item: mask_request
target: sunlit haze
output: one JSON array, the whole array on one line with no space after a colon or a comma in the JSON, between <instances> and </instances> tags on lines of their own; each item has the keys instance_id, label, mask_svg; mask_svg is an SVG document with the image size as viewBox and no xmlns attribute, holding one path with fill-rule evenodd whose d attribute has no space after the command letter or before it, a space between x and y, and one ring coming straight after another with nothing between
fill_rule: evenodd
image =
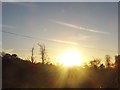
<instances>
[{"instance_id":1,"label":"sunlit haze","mask_svg":"<svg viewBox=\"0 0 120 90\"><path fill-rule=\"evenodd\" d=\"M120 3L116 2L2 2L2 16L0 26L2 30L0 34L2 34L2 40L0 37L1 43L0 42L1 50L0 54L1 62L2 74L0 79L2 80L2 89L11 88L72 88L118 88L120 85L117 80L120 80L120 56L118 52L118 11L118 7ZM10 0L4 0L7 1L12 1ZM39 1L35 0L33 1ZM70 0L68 1L74 1Z\"/></svg>"},{"instance_id":2,"label":"sunlit haze","mask_svg":"<svg viewBox=\"0 0 120 90\"><path fill-rule=\"evenodd\" d=\"M61 63L65 66L74 66L78 65L78 66L83 64L83 58L79 52L74 50L71 50L64 53L64 54L60 56L60 63Z\"/></svg>"},{"instance_id":3,"label":"sunlit haze","mask_svg":"<svg viewBox=\"0 0 120 90\"><path fill-rule=\"evenodd\" d=\"M80 65L90 60L94 57L95 57L102 59L103 61L106 54L110 55L114 60L114 56L118 53L118 9L117 3L113 2L114 3L104 3L90 2L92 3L86 2L68 3L62 2L64 3L48 3L50 2L45 3L41 2L37 3L32 2L30 3L24 3L17 2L15 3L3 3L2 12L2 28L3 48L2 46L3 51L10 53L14 53L18 54L18 56L24 59L30 59L31 55L31 50L33 46L35 48L34 52L34 56L37 63L41 61L39 56L40 52L39 51L39 47L37 43L43 44L45 45L48 56L51 58L51 62L57 62L61 63L66 66L69 66ZM76 48L78 49L74 51L73 49L77 49Z\"/></svg>"}]
</instances>

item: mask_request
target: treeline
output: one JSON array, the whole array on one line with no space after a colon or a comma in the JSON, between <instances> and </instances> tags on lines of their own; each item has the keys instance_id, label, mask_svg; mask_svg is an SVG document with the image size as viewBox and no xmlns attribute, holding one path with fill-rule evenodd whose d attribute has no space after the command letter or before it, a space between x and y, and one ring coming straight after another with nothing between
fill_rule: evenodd
<instances>
[{"instance_id":1,"label":"treeline","mask_svg":"<svg viewBox=\"0 0 120 90\"><path fill-rule=\"evenodd\" d=\"M116 56L115 57L115 63L110 63L110 56L108 55L106 55L106 63L105 65L101 63L99 59L95 58L92 61L91 60L89 65L84 65L84 69L83 67L80 67L66 68L59 66L55 66L55 65L43 62L39 63L33 63L32 60L24 60L19 58L16 54L11 54L5 53L1 56L2 60L2 79L3 79L2 83L2 87L5 88L117 88L120 84L118 83L120 79L118 76L120 75L120 68L119 70L120 64L120 55Z\"/></svg>"}]
</instances>

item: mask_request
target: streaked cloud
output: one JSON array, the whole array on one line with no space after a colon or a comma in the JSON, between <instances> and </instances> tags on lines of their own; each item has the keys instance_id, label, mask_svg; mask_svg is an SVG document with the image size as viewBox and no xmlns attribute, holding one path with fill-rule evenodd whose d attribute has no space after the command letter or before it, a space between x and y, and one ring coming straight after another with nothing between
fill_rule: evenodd
<instances>
[{"instance_id":1,"label":"streaked cloud","mask_svg":"<svg viewBox=\"0 0 120 90\"><path fill-rule=\"evenodd\" d=\"M16 27L9 25L0 25L0 27L5 28L14 29Z\"/></svg>"},{"instance_id":2,"label":"streaked cloud","mask_svg":"<svg viewBox=\"0 0 120 90\"><path fill-rule=\"evenodd\" d=\"M82 36L78 39L81 40L87 40L91 37L89 36Z\"/></svg>"},{"instance_id":3,"label":"streaked cloud","mask_svg":"<svg viewBox=\"0 0 120 90\"><path fill-rule=\"evenodd\" d=\"M66 41L62 40L54 39L48 39L49 41L53 41L54 42L66 44L77 45L77 43L75 42Z\"/></svg>"},{"instance_id":4,"label":"streaked cloud","mask_svg":"<svg viewBox=\"0 0 120 90\"><path fill-rule=\"evenodd\" d=\"M49 21L56 23L57 24L58 24L72 28L79 30L87 31L95 33L108 34L110 34L108 32L100 31L92 29L79 26L73 24L60 21L52 20Z\"/></svg>"},{"instance_id":5,"label":"streaked cloud","mask_svg":"<svg viewBox=\"0 0 120 90\"><path fill-rule=\"evenodd\" d=\"M22 37L33 39L38 40L46 41L58 43L65 44L73 45L77 45L77 43L73 42L60 40L56 39L53 39L41 38L34 37L25 35L12 32L9 32L4 30L1 32L6 33L19 36Z\"/></svg>"}]
</instances>

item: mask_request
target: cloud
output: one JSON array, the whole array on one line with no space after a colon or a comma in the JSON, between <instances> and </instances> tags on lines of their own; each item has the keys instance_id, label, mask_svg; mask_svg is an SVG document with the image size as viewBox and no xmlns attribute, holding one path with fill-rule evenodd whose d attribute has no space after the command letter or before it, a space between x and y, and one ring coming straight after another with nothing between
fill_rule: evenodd
<instances>
[{"instance_id":1,"label":"cloud","mask_svg":"<svg viewBox=\"0 0 120 90\"><path fill-rule=\"evenodd\" d=\"M72 24L59 21L54 20L50 20L50 21L55 23L58 24L69 27L79 30L87 31L95 33L108 34L110 33L106 32L96 30L83 27Z\"/></svg>"},{"instance_id":2,"label":"cloud","mask_svg":"<svg viewBox=\"0 0 120 90\"><path fill-rule=\"evenodd\" d=\"M77 45L77 43L73 42L60 40L56 39L51 39L43 38L45 39L41 38L38 38L34 37L21 34L17 34L17 33L10 32L3 30L1 31L4 33L6 33L18 36L32 39L39 40L52 42L64 44Z\"/></svg>"},{"instance_id":3,"label":"cloud","mask_svg":"<svg viewBox=\"0 0 120 90\"><path fill-rule=\"evenodd\" d=\"M91 37L89 36L82 36L78 39L81 40L87 40Z\"/></svg>"},{"instance_id":4,"label":"cloud","mask_svg":"<svg viewBox=\"0 0 120 90\"><path fill-rule=\"evenodd\" d=\"M0 24L0 27L1 29L6 28L11 29L15 29L15 27L10 25L6 25Z\"/></svg>"},{"instance_id":5,"label":"cloud","mask_svg":"<svg viewBox=\"0 0 120 90\"><path fill-rule=\"evenodd\" d=\"M66 44L77 45L77 43L75 42L66 41L55 39L47 39L50 41L60 43Z\"/></svg>"},{"instance_id":6,"label":"cloud","mask_svg":"<svg viewBox=\"0 0 120 90\"><path fill-rule=\"evenodd\" d=\"M10 25L0 25L0 27L5 28L13 29L16 28Z\"/></svg>"}]
</instances>

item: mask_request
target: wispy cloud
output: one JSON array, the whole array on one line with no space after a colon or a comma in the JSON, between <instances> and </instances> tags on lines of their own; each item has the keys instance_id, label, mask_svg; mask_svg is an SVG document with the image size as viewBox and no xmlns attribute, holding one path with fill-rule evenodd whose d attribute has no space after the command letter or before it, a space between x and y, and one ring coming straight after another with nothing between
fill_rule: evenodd
<instances>
[{"instance_id":1,"label":"wispy cloud","mask_svg":"<svg viewBox=\"0 0 120 90\"><path fill-rule=\"evenodd\" d=\"M0 27L1 29L6 28L11 29L15 29L15 27L10 25L6 25L0 24Z\"/></svg>"},{"instance_id":2,"label":"wispy cloud","mask_svg":"<svg viewBox=\"0 0 120 90\"><path fill-rule=\"evenodd\" d=\"M52 42L64 44L75 45L77 45L77 43L73 42L60 40L56 39L53 39L41 38L34 37L21 34L10 32L4 30L1 32L6 33L18 36L32 39L39 40Z\"/></svg>"},{"instance_id":3,"label":"wispy cloud","mask_svg":"<svg viewBox=\"0 0 120 90\"><path fill-rule=\"evenodd\" d=\"M53 42L66 44L77 45L77 43L75 42L67 41L55 39L48 39L48 40Z\"/></svg>"},{"instance_id":4,"label":"wispy cloud","mask_svg":"<svg viewBox=\"0 0 120 90\"><path fill-rule=\"evenodd\" d=\"M97 33L106 34L110 34L108 32L100 31L92 29L79 26L72 24L64 22L54 20L50 20L50 21L55 23L58 24L69 27L79 30L89 31L90 32Z\"/></svg>"},{"instance_id":5,"label":"wispy cloud","mask_svg":"<svg viewBox=\"0 0 120 90\"><path fill-rule=\"evenodd\" d=\"M10 25L0 25L0 27L5 28L13 29L16 28Z\"/></svg>"}]
</instances>

